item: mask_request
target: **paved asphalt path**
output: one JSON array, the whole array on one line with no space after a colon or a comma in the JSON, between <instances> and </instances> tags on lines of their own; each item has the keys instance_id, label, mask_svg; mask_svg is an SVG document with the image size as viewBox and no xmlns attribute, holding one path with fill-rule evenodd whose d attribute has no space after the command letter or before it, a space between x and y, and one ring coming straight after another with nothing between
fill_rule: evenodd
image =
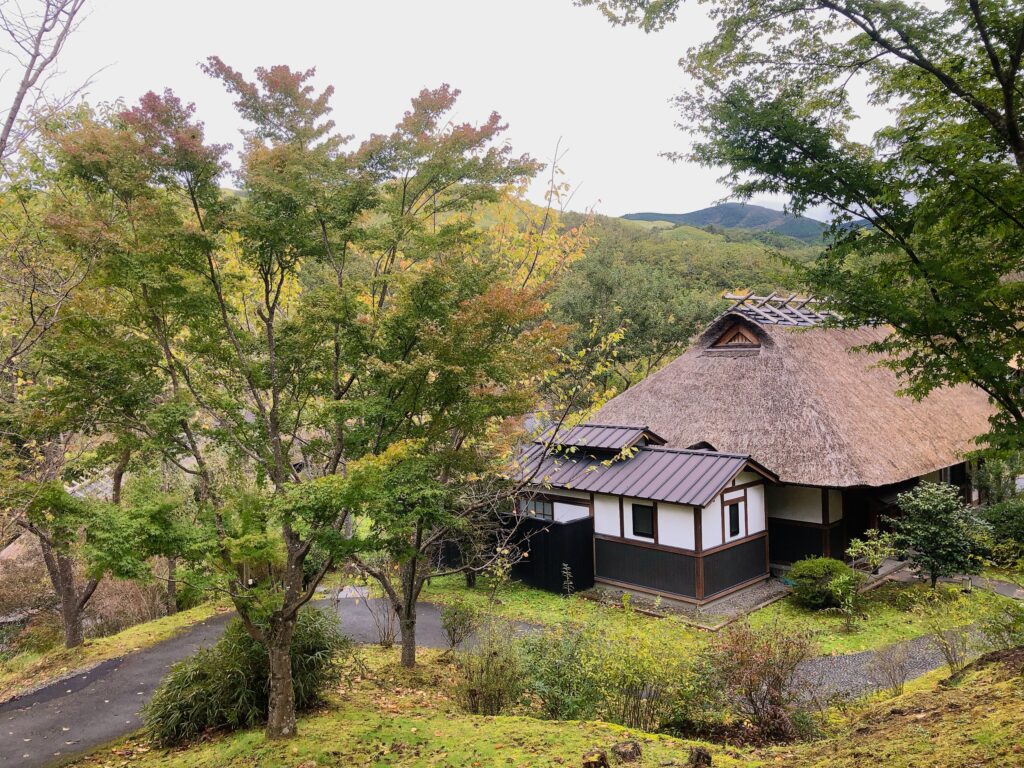
<instances>
[{"instance_id":1,"label":"paved asphalt path","mask_svg":"<svg viewBox=\"0 0 1024 768\"><path fill-rule=\"evenodd\" d=\"M57 764L128 734L141 726L140 710L172 664L215 642L232 616L225 614L198 624L188 632L148 648L103 663L84 674L55 683L0 705L0 768L37 768ZM357 643L377 643L377 633L364 599L343 598L339 600L318 600L316 606L327 609L337 607L342 630ZM440 624L439 610L436 606L424 603L418 606L417 641L421 647L441 648L447 646Z\"/></svg>"}]
</instances>

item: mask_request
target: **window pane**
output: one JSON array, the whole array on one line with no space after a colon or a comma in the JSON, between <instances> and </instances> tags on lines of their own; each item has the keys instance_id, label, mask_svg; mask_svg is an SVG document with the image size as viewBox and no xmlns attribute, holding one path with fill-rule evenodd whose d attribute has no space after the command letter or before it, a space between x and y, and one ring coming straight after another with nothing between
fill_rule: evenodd
<instances>
[{"instance_id":1,"label":"window pane","mask_svg":"<svg viewBox=\"0 0 1024 768\"><path fill-rule=\"evenodd\" d=\"M650 538L654 538L654 506L634 504L632 506L633 530L633 535Z\"/></svg>"},{"instance_id":2,"label":"window pane","mask_svg":"<svg viewBox=\"0 0 1024 768\"><path fill-rule=\"evenodd\" d=\"M734 503L729 505L729 536L732 537L739 535L740 531L740 503Z\"/></svg>"}]
</instances>

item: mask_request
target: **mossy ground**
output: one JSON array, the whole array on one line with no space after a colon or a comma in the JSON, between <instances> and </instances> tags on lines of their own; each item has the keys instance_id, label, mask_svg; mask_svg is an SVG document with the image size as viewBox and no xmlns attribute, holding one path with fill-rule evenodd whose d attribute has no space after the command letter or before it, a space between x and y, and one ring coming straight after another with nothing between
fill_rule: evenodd
<instances>
[{"instance_id":1,"label":"mossy ground","mask_svg":"<svg viewBox=\"0 0 1024 768\"><path fill-rule=\"evenodd\" d=\"M116 634L100 638L87 639L83 645L74 649L58 648L44 652L25 652L16 654L0 662L0 702L49 681L72 673L76 670L150 646L172 637L220 612L230 610L225 606L214 603L205 603L190 610L134 626Z\"/></svg>"},{"instance_id":2,"label":"mossy ground","mask_svg":"<svg viewBox=\"0 0 1024 768\"><path fill-rule=\"evenodd\" d=\"M132 739L104 749L76 764L83 768L134 766L141 768L324 768L328 766L393 766L405 768L436 766L578 766L583 753L593 748L609 749L615 742L636 738L644 748L639 766L684 766L694 742L643 733L600 722L547 721L528 716L525 709L511 716L481 717L465 714L451 694L455 668L437 651L421 652L419 667L410 671L397 666L397 651L366 647L361 653L362 667L350 667L350 676L321 711L301 718L298 738L284 742L268 742L259 730L212 736L190 747L169 751L151 749L143 739ZM956 685L945 684L939 672L909 685L906 694L893 698L880 698L833 712L828 735L815 741L756 749L709 745L716 766L739 768L782 766L786 768L859 768L870 765L891 768L968 768L974 766L1024 767L1024 681L1016 665L992 664L971 670Z\"/></svg>"},{"instance_id":3,"label":"mossy ground","mask_svg":"<svg viewBox=\"0 0 1024 768\"><path fill-rule=\"evenodd\" d=\"M645 754L638 766L684 765L691 742L631 730L607 723L546 721L527 715L528 707L508 716L486 717L464 714L453 695L455 666L439 651L420 651L418 667L410 671L398 666L398 651L365 646L359 653L360 666L350 666L349 680L338 689L322 712L300 718L298 738L285 742L270 742L257 730L212 738L189 748L171 751L153 750L142 740L130 740L101 751L75 765L102 768L127 765L175 768L229 768L255 766L262 768L310 768L326 766L501 766L532 767L577 766L583 753L594 748L606 749L625 739L638 739ZM747 768L762 765L745 750L709 745L716 766Z\"/></svg>"}]
</instances>

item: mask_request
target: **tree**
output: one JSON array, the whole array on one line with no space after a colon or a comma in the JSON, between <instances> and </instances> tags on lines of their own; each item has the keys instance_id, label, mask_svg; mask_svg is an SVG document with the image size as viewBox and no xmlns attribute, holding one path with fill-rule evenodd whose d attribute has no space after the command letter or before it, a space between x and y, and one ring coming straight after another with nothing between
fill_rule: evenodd
<instances>
[{"instance_id":1,"label":"tree","mask_svg":"<svg viewBox=\"0 0 1024 768\"><path fill-rule=\"evenodd\" d=\"M267 734L273 738L295 735L295 714L289 652L298 610L312 598L325 572L364 543L344 536L352 514L346 477L355 461L373 462L394 446L418 444L454 478L467 469L470 442L480 451L513 404L520 409L534 383L522 355L538 364L550 358L553 327L536 317L544 305L529 287L514 295L496 276L518 274L497 238L482 236L470 215L481 205L497 203L537 170L537 163L495 143L505 127L494 113L482 125L452 124L448 117L459 93L447 87L421 92L392 134L375 136L351 153L329 117L332 89L316 92L312 71L258 68L254 83L214 57L204 67L233 93L239 116L250 124L236 181L240 195L221 194L224 148L206 144L192 108L170 93L145 95L133 108L84 117L80 127L52 136L57 170L70 189L53 224L72 247L100 254L90 287L45 353L54 382L47 395L63 412L88 417L97 432L157 455L196 479L201 515L209 518L215 565L247 631L267 648L271 673ZM400 505L382 531L404 525ZM218 474L217 462L234 468Z\"/></svg>"},{"instance_id":2,"label":"tree","mask_svg":"<svg viewBox=\"0 0 1024 768\"><path fill-rule=\"evenodd\" d=\"M137 516L130 510L99 500L79 498L67 492L60 480L46 482L22 482L14 492L14 497L19 499L18 525L38 540L49 579L59 601L66 648L80 646L84 640L82 615L101 579L108 574L123 578L144 578L148 573L142 532ZM84 577L78 573L79 562L84 564Z\"/></svg>"},{"instance_id":3,"label":"tree","mask_svg":"<svg viewBox=\"0 0 1024 768\"><path fill-rule=\"evenodd\" d=\"M903 516L889 519L903 546L907 547L909 559L928 575L932 587L935 587L939 578L962 574L979 573L981 564L979 538L983 525L963 502L956 487L948 484L924 482L909 491L899 494L896 502Z\"/></svg>"},{"instance_id":4,"label":"tree","mask_svg":"<svg viewBox=\"0 0 1024 768\"><path fill-rule=\"evenodd\" d=\"M0 173L6 171L7 161L20 147L31 132L31 128L19 130L19 119L26 107L32 109L45 103L48 95L45 88L46 81L54 72L53 67L68 38L78 25L85 0L43 0L26 4L6 1L0 4L0 29L9 39L15 50L4 51L14 59L21 73L10 104L4 112L0 129ZM75 91L60 101L66 106L79 93Z\"/></svg>"},{"instance_id":5,"label":"tree","mask_svg":"<svg viewBox=\"0 0 1024 768\"><path fill-rule=\"evenodd\" d=\"M804 274L807 287L828 298L846 326L888 324L893 332L869 349L887 354L887 363L904 378L906 392L918 398L939 387L966 382L983 389L998 407L987 440L994 451L1019 450L1024 440L1024 396L1015 365L1024 356L1024 281L1024 135L1021 122L1021 64L1024 53L1024 11L1019 4L988 0L925 7L900 1L828 0L824 3L775 0L725 0L712 5L718 34L688 54L684 64L697 83L678 99L684 116L700 138L689 157L706 165L727 168L724 179L741 199L760 194L788 195L793 212L824 205L834 217L828 251ZM616 23L637 23L652 31L675 17L679 0L583 0L583 4L600 6ZM889 109L890 121L867 141L861 141L849 83L863 85L872 104Z\"/></svg>"}]
</instances>

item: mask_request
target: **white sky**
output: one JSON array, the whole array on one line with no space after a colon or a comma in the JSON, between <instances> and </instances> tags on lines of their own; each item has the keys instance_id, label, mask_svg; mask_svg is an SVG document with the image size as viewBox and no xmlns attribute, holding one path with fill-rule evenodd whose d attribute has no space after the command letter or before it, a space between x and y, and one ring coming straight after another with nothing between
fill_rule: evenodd
<instances>
[{"instance_id":1,"label":"white sky","mask_svg":"<svg viewBox=\"0 0 1024 768\"><path fill-rule=\"evenodd\" d=\"M334 117L340 129L358 139L392 128L419 89L447 82L463 91L456 118L478 123L496 109L510 125L508 137L515 150L549 161L559 137L568 151L561 166L577 191L570 207L612 215L644 210L682 212L704 207L726 196L715 171L664 160L658 152L685 149L689 138L674 125L677 115L668 100L686 85L677 60L687 48L709 38L713 29L700 4L684 3L678 23L652 36L631 28L613 28L595 9L574 7L570 0L362 0L294 0L290 3L261 0L93 0L88 17L67 46L60 62L65 83L71 84L99 70L87 96L92 103L123 98L131 103L146 91L171 87L183 100L195 102L210 139L239 146L238 123L223 87L200 73L197 63L213 53L248 74L258 65L286 64L295 68L316 67L318 85L335 84ZM538 181L530 196L539 201L544 187ZM781 209L779 202L758 201Z\"/></svg>"}]
</instances>

